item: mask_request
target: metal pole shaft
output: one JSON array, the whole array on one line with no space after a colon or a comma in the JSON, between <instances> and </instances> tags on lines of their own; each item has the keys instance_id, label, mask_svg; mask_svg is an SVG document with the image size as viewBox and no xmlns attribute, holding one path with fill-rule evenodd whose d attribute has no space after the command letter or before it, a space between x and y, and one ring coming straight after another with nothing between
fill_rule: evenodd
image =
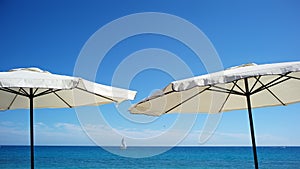
<instances>
[{"instance_id":1,"label":"metal pole shaft","mask_svg":"<svg viewBox=\"0 0 300 169\"><path fill-rule=\"evenodd\" d=\"M252 114L251 102L249 88L248 84L248 80L246 77L245 82L246 95L248 111L250 127L251 132L252 146L254 159L255 169L258 169L258 164L257 155L256 146L255 137L253 121Z\"/></svg>"},{"instance_id":2,"label":"metal pole shaft","mask_svg":"<svg viewBox=\"0 0 300 169\"><path fill-rule=\"evenodd\" d=\"M34 127L33 123L34 123L33 119L34 121L33 116L33 90L31 87L30 92L30 97L29 95L30 101L30 138L31 154L31 169L34 169Z\"/></svg>"}]
</instances>

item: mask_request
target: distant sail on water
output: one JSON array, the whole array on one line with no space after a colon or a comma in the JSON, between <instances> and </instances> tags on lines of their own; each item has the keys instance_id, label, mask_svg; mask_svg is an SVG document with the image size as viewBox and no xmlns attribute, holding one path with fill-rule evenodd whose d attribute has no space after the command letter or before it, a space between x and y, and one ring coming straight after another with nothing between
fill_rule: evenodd
<instances>
[{"instance_id":1,"label":"distant sail on water","mask_svg":"<svg viewBox=\"0 0 300 169\"><path fill-rule=\"evenodd\" d=\"M124 137L123 136L121 143L120 149L121 149L125 150L127 147Z\"/></svg>"}]
</instances>

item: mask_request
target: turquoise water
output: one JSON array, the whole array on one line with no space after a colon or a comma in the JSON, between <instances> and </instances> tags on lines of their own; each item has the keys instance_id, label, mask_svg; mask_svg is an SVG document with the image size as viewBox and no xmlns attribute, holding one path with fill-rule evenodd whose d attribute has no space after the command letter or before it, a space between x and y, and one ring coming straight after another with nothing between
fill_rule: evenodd
<instances>
[{"instance_id":1,"label":"turquoise water","mask_svg":"<svg viewBox=\"0 0 300 169\"><path fill-rule=\"evenodd\" d=\"M143 168L147 169L151 168L155 169L160 168L184 168L215 169L253 169L253 164L252 147L176 147L160 155L147 158L140 158L138 159L121 157L110 153L98 147L62 146L37 146L35 149L35 154L36 158L35 163L36 168L45 169L87 169L110 168ZM258 151L259 165L261 169L295 169L300 168L300 147L258 147ZM30 168L30 148L26 146L1 146L0 151L0 169L23 169ZM146 151L154 148L138 147L129 147L126 151Z\"/></svg>"}]
</instances>

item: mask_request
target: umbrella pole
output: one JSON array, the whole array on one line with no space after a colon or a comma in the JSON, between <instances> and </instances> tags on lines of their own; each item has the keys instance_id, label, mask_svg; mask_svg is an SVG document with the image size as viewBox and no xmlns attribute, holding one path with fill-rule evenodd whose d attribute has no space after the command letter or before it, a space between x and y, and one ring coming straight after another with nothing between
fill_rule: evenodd
<instances>
[{"instance_id":1,"label":"umbrella pole","mask_svg":"<svg viewBox=\"0 0 300 169\"><path fill-rule=\"evenodd\" d=\"M30 97L29 95L30 103L30 138L31 154L31 169L34 169L34 132L33 117L33 90L34 89L30 88Z\"/></svg>"},{"instance_id":2,"label":"umbrella pole","mask_svg":"<svg viewBox=\"0 0 300 169\"><path fill-rule=\"evenodd\" d=\"M252 146L254 159L255 169L258 169L258 164L257 155L255 139L254 127L253 122L252 113L251 102L249 89L248 84L248 80L246 77L245 82L246 95L248 111L250 127L251 132Z\"/></svg>"}]
</instances>

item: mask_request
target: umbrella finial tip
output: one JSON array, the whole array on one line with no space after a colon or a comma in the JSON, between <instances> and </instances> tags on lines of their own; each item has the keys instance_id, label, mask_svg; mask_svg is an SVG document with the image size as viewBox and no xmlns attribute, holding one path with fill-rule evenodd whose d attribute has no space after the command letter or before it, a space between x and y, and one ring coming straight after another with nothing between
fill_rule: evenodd
<instances>
[{"instance_id":1,"label":"umbrella finial tip","mask_svg":"<svg viewBox=\"0 0 300 169\"><path fill-rule=\"evenodd\" d=\"M241 65L228 68L227 70L235 69L244 67L253 66L257 66L257 64L255 63L245 63L247 64L243 64Z\"/></svg>"},{"instance_id":2,"label":"umbrella finial tip","mask_svg":"<svg viewBox=\"0 0 300 169\"><path fill-rule=\"evenodd\" d=\"M9 70L9 72L20 71L29 71L43 73L47 73L48 71L41 70L40 68L34 67L30 67L26 68L17 68Z\"/></svg>"}]
</instances>

